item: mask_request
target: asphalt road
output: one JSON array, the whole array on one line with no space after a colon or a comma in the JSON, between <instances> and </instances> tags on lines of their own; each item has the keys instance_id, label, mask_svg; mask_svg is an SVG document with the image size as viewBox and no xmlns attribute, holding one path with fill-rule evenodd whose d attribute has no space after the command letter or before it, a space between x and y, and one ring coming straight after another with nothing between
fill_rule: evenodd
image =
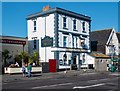
<instances>
[{"instance_id":1,"label":"asphalt road","mask_svg":"<svg viewBox=\"0 0 120 91\"><path fill-rule=\"evenodd\" d=\"M67 76L64 75L60 76L54 76L49 78L49 77L45 79L39 79L40 77L35 78L37 79L32 79L35 77L29 78L24 78L28 80L23 80L8 82L3 82L2 89L22 89L20 90L25 89L35 89L33 90L38 89L82 89L86 90L87 89L92 89L92 90L96 89L100 89L102 91L119 91L118 84L119 86L118 82L120 78L120 76L106 73L103 74L99 73L101 74L96 73L98 74L88 74L90 75L86 74L77 75Z\"/></svg>"}]
</instances>

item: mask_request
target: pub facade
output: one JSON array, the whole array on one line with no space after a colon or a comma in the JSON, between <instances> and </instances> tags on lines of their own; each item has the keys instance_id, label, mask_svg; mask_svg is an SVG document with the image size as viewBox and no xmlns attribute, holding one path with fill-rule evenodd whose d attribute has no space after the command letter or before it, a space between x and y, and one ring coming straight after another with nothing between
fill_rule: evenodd
<instances>
[{"instance_id":1,"label":"pub facade","mask_svg":"<svg viewBox=\"0 0 120 91\"><path fill-rule=\"evenodd\" d=\"M89 38L89 34L91 30L91 18L88 16L87 16L71 11L56 7L55 8L51 8L48 6L47 6L43 8L42 12L29 15L27 18L28 37L28 50L31 55L34 51L38 51L39 53L39 57L41 62L49 62L50 59L55 59L57 64L57 69L66 68L66 67L71 65L72 64L76 64L79 69L79 66L85 63L85 54L90 52L90 45Z\"/></svg>"}]
</instances>

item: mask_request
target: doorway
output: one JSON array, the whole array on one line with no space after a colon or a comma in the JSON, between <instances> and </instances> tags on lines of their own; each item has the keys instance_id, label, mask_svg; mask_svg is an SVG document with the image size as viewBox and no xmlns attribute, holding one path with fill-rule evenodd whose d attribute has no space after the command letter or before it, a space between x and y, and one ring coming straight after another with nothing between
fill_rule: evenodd
<instances>
[{"instance_id":1,"label":"doorway","mask_svg":"<svg viewBox=\"0 0 120 91\"><path fill-rule=\"evenodd\" d=\"M73 56L73 64L76 64L76 56L77 55Z\"/></svg>"}]
</instances>

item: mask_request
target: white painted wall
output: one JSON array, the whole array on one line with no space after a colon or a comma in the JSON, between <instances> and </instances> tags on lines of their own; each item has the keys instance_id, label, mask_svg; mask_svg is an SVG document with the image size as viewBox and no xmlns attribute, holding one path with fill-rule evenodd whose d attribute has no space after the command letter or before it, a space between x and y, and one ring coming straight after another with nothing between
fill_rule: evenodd
<instances>
[{"instance_id":1,"label":"white painted wall","mask_svg":"<svg viewBox=\"0 0 120 91\"><path fill-rule=\"evenodd\" d=\"M115 31L114 28L110 35L108 40L107 43L108 45L109 41L115 46L116 49L115 52L118 56L119 50L119 42ZM107 56L110 52L109 49L110 48L106 46L106 54ZM112 39L109 38L112 37ZM113 35L112 36L112 34L113 34Z\"/></svg>"},{"instance_id":2,"label":"white painted wall","mask_svg":"<svg viewBox=\"0 0 120 91\"><path fill-rule=\"evenodd\" d=\"M88 67L88 64L93 64L93 67L95 67L95 58L86 53L85 54L85 62L81 64L83 65L80 67ZM84 54L83 52L81 55L81 60L83 60L82 57Z\"/></svg>"},{"instance_id":3,"label":"white painted wall","mask_svg":"<svg viewBox=\"0 0 120 91\"><path fill-rule=\"evenodd\" d=\"M34 24L33 26L33 20L32 19L28 20L28 39L29 41L33 41L32 37L33 39L33 37L37 37L37 38L39 41L39 46L38 44L39 48L39 54L41 62L44 61L44 62L48 62L48 59L54 59L54 54L55 53L51 52L51 47L46 47L46 61L45 58L45 47L41 47L41 38L44 38L45 36L45 17L38 17L36 23L37 24L36 27L37 28L36 32L33 32L33 28ZM54 14L49 14L51 15L46 16L46 36L54 37ZM32 50L30 52L34 51L33 50L33 46L32 48L33 44L31 44L29 49Z\"/></svg>"},{"instance_id":4,"label":"white painted wall","mask_svg":"<svg viewBox=\"0 0 120 91\"><path fill-rule=\"evenodd\" d=\"M77 28L75 28L79 31L73 31L73 19L75 18L69 17L67 15L67 28L69 29L65 30L67 29L63 29L63 19L64 15L62 15L58 14L58 18L59 22L58 21L59 26L58 24L59 42L59 47L64 47L63 46L63 36L66 36L67 38L67 47L73 48L72 32L73 33L79 34L79 37L73 36L75 37L74 40L75 48L80 48L81 48L80 40L80 36L83 35L89 35L89 27L88 22L84 23L86 24L86 33L82 33L82 25L81 21L84 21L82 20L76 19ZM36 25L37 29L36 32L33 32L33 21L32 19L28 20L28 39L29 41L33 41L32 37L37 37L37 38L39 41L39 55L41 60L44 61L45 61L45 48L41 47L41 38L44 38L45 34L45 17L38 17L37 20L37 27ZM46 35L54 38L54 14L50 14L50 15L46 17ZM50 47L47 47L46 50L46 62L48 62L48 59L54 59L54 52L50 52L54 49ZM72 59L71 58L71 52L66 52L67 56L67 63L68 65L68 60ZM63 61L63 54L64 56L65 52L60 52L59 55L59 59L62 59ZM30 47L29 49L31 53L33 50L33 45L32 43L28 46ZM86 44L89 45L89 38L90 37L86 38ZM70 34L68 35L66 35L61 32L66 31ZM78 46L79 47L76 47L76 40L75 38L79 39L77 40ZM61 50L66 50L66 48L62 49L63 48L60 48L59 52ZM78 63L79 59L77 57L77 62L75 63Z\"/></svg>"},{"instance_id":5,"label":"white painted wall","mask_svg":"<svg viewBox=\"0 0 120 91\"><path fill-rule=\"evenodd\" d=\"M73 31L73 20L76 18L68 17L67 15L67 21L70 21L68 22L67 23L67 28L69 29L63 29L63 17L66 17L64 15L60 15L59 13L59 29L58 30L62 31L60 32L59 33L59 46L62 47L63 47L63 44L62 43L64 34L61 33L65 31L70 33L69 34L67 37L69 41L68 40L69 44L68 42L68 47L71 47L72 49L72 42L73 44L72 37L71 33L72 34L73 33L79 34L79 37L75 36L73 36L74 37L74 41L75 47L76 49L76 37L78 39L77 42L79 46L78 48L81 48L80 44L79 40L80 42L80 38L78 38L82 35L89 35L89 22L86 21L85 23L86 27L86 33L82 33L83 29L82 31L82 24L83 20L76 19L76 29L79 31ZM86 39L85 37L85 42L89 49L89 37L87 37Z\"/></svg>"}]
</instances>

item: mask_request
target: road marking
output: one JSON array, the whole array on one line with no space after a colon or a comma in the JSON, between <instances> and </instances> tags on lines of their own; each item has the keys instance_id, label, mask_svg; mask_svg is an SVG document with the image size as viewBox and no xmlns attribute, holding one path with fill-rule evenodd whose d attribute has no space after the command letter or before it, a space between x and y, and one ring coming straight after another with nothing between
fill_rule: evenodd
<instances>
[{"instance_id":1,"label":"road marking","mask_svg":"<svg viewBox=\"0 0 120 91\"><path fill-rule=\"evenodd\" d=\"M82 74L79 75L89 75L98 74L96 73L86 73Z\"/></svg>"},{"instance_id":2,"label":"road marking","mask_svg":"<svg viewBox=\"0 0 120 91\"><path fill-rule=\"evenodd\" d=\"M74 84L72 83L62 83L64 84L60 84L48 85L44 86L34 87L31 89L37 89L50 87L60 86L69 85Z\"/></svg>"},{"instance_id":3,"label":"road marking","mask_svg":"<svg viewBox=\"0 0 120 91\"><path fill-rule=\"evenodd\" d=\"M65 85L70 85L74 83L65 83L63 84L59 84L60 86Z\"/></svg>"},{"instance_id":4,"label":"road marking","mask_svg":"<svg viewBox=\"0 0 120 91\"><path fill-rule=\"evenodd\" d=\"M78 86L72 88L74 89L78 89L79 88L80 89L93 87L105 85L105 83L100 83L102 84L98 84L87 86Z\"/></svg>"},{"instance_id":5,"label":"road marking","mask_svg":"<svg viewBox=\"0 0 120 91\"><path fill-rule=\"evenodd\" d=\"M102 81L109 80L108 77L107 79L103 79L91 80L90 80L86 82L91 82Z\"/></svg>"},{"instance_id":6,"label":"road marking","mask_svg":"<svg viewBox=\"0 0 120 91\"><path fill-rule=\"evenodd\" d=\"M94 82L99 80L88 80L90 81L86 81L89 82Z\"/></svg>"}]
</instances>

